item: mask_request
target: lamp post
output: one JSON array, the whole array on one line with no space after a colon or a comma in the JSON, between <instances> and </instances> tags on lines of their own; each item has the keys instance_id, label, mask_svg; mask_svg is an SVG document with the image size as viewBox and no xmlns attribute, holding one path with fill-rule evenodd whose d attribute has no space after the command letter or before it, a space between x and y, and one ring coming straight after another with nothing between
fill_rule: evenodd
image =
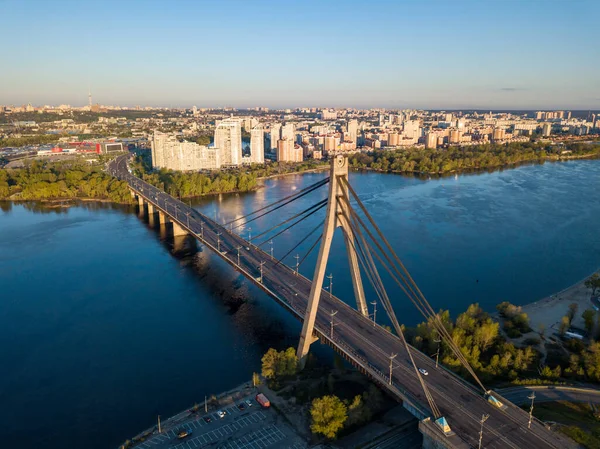
<instances>
[{"instance_id":1,"label":"lamp post","mask_svg":"<svg viewBox=\"0 0 600 449\"><path fill-rule=\"evenodd\" d=\"M239 246L237 248L237 264L239 268L240 265L240 249L243 247Z\"/></svg>"},{"instance_id":2,"label":"lamp post","mask_svg":"<svg viewBox=\"0 0 600 449\"><path fill-rule=\"evenodd\" d=\"M221 239L220 241L221 232L219 232L215 235L217 235L217 248L220 253L220 247Z\"/></svg>"},{"instance_id":3,"label":"lamp post","mask_svg":"<svg viewBox=\"0 0 600 449\"><path fill-rule=\"evenodd\" d=\"M389 384L392 385L393 367L393 360L396 358L397 354L393 354L393 352L389 357L390 361L389 370Z\"/></svg>"},{"instance_id":4,"label":"lamp post","mask_svg":"<svg viewBox=\"0 0 600 449\"><path fill-rule=\"evenodd\" d=\"M299 257L301 257L297 254L294 256L296 260L295 273L297 275L298 275L299 269Z\"/></svg>"},{"instance_id":5,"label":"lamp post","mask_svg":"<svg viewBox=\"0 0 600 449\"><path fill-rule=\"evenodd\" d=\"M373 326L377 325L376 324L376 318L377 306L376 308L377 303L378 302L374 301L370 303L374 306L373 313Z\"/></svg>"},{"instance_id":6,"label":"lamp post","mask_svg":"<svg viewBox=\"0 0 600 449\"><path fill-rule=\"evenodd\" d=\"M528 395L528 399L531 399L531 405L529 413L528 429L532 428L531 427L532 420L533 416L534 402L535 396L535 392L531 392L533 393L529 396Z\"/></svg>"},{"instance_id":7,"label":"lamp post","mask_svg":"<svg viewBox=\"0 0 600 449\"><path fill-rule=\"evenodd\" d=\"M330 281L329 289L330 297L332 297L332 291L333 279L333 275L331 274L327 276L327 277Z\"/></svg>"},{"instance_id":8,"label":"lamp post","mask_svg":"<svg viewBox=\"0 0 600 449\"><path fill-rule=\"evenodd\" d=\"M204 241L204 221L201 221L201 237Z\"/></svg>"},{"instance_id":9,"label":"lamp post","mask_svg":"<svg viewBox=\"0 0 600 449\"><path fill-rule=\"evenodd\" d=\"M333 339L334 325L334 321L333 317L338 313L337 309L336 311L332 310L330 314L330 338Z\"/></svg>"},{"instance_id":10,"label":"lamp post","mask_svg":"<svg viewBox=\"0 0 600 449\"><path fill-rule=\"evenodd\" d=\"M440 349L441 337L440 339L438 334L438 338L435 340L433 341L437 343L436 360L436 368L438 368L439 357Z\"/></svg>"},{"instance_id":11,"label":"lamp post","mask_svg":"<svg viewBox=\"0 0 600 449\"><path fill-rule=\"evenodd\" d=\"M248 238L249 246L251 246L251 227L249 227L248 230Z\"/></svg>"},{"instance_id":12,"label":"lamp post","mask_svg":"<svg viewBox=\"0 0 600 449\"><path fill-rule=\"evenodd\" d=\"M260 263L260 283L263 283L263 266L265 263L266 262L262 261Z\"/></svg>"},{"instance_id":13,"label":"lamp post","mask_svg":"<svg viewBox=\"0 0 600 449\"><path fill-rule=\"evenodd\" d=\"M482 447L483 428L484 422L488 419L490 415L488 414L489 415L483 414L480 423L481 425L479 435L479 444L478 448L481 449Z\"/></svg>"},{"instance_id":14,"label":"lamp post","mask_svg":"<svg viewBox=\"0 0 600 449\"><path fill-rule=\"evenodd\" d=\"M270 254L272 261L273 259L273 240L271 240L269 241L270 245Z\"/></svg>"}]
</instances>

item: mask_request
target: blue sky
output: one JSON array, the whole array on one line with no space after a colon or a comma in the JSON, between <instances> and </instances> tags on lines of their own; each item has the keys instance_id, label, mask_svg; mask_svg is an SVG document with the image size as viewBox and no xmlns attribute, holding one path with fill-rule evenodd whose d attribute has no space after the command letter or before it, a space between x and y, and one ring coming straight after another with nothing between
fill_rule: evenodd
<instances>
[{"instance_id":1,"label":"blue sky","mask_svg":"<svg viewBox=\"0 0 600 449\"><path fill-rule=\"evenodd\" d=\"M563 0L382 1L272 0L170 1L0 0L0 104L86 104L89 85L95 102L103 104L212 107L221 106L265 106L272 107L327 106L414 108L543 108L600 109L600 47L597 33L600 2L596 0Z\"/></svg>"}]
</instances>

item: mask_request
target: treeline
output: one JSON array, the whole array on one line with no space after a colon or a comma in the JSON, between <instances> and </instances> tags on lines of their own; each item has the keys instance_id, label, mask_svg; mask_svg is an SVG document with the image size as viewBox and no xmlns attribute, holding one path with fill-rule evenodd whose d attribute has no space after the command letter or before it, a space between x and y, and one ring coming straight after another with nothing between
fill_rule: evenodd
<instances>
[{"instance_id":1,"label":"treeline","mask_svg":"<svg viewBox=\"0 0 600 449\"><path fill-rule=\"evenodd\" d=\"M541 143L525 142L500 145L489 144L464 147L450 147L446 149L403 149L387 151L375 151L367 153L357 153L349 157L351 167L358 169L363 169L367 168L379 171L405 173L442 174L465 171L497 168L522 163L554 160L564 157L561 153L566 150L565 156L600 155L600 145L594 145L578 143L571 143L558 147Z\"/></svg>"},{"instance_id":2,"label":"treeline","mask_svg":"<svg viewBox=\"0 0 600 449\"><path fill-rule=\"evenodd\" d=\"M39 145L53 143L58 142L59 138L63 136L56 134L52 135L46 134L41 134L39 135L28 136L22 137L12 137L0 139L0 148L11 147L20 147L30 145Z\"/></svg>"},{"instance_id":3,"label":"treeline","mask_svg":"<svg viewBox=\"0 0 600 449\"><path fill-rule=\"evenodd\" d=\"M86 198L105 199L119 203L127 203L131 202L130 194L126 182L118 180L101 171L102 165L92 166L82 161L70 160L60 162L32 161L25 168L19 169L0 170L0 199L37 200Z\"/></svg>"},{"instance_id":4,"label":"treeline","mask_svg":"<svg viewBox=\"0 0 600 449\"><path fill-rule=\"evenodd\" d=\"M259 178L275 175L304 171L316 168L324 164L313 161L308 161L301 163L277 163L255 164L247 167L226 169L216 172L181 172L163 169L152 172L149 155L145 153L137 156L132 166L135 174L147 182L163 190L173 196L181 198L223 193L252 191L257 188Z\"/></svg>"}]
</instances>

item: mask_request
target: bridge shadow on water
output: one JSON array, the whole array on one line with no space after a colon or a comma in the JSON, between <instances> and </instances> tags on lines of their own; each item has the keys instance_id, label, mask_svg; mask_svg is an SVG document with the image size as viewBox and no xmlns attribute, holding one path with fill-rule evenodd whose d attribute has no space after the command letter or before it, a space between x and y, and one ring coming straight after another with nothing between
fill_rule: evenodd
<instances>
[{"instance_id":1,"label":"bridge shadow on water","mask_svg":"<svg viewBox=\"0 0 600 449\"><path fill-rule=\"evenodd\" d=\"M196 286L199 299L213 301L214 305L230 316L232 324L244 337L246 344L256 346L262 355L270 346L279 349L297 346L301 327L301 323L293 317L264 292L255 286L218 256L190 235L182 236L173 236L170 224L161 225L157 217L136 207L135 212L138 218L169 255L178 262L184 276ZM315 354L321 362L331 363L333 351L327 345L315 345Z\"/></svg>"}]
</instances>

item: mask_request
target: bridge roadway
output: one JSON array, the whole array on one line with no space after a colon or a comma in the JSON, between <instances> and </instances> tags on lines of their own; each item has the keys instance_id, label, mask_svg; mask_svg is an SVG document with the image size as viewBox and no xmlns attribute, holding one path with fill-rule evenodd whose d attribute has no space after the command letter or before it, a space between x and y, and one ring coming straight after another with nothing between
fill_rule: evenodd
<instances>
[{"instance_id":1,"label":"bridge roadway","mask_svg":"<svg viewBox=\"0 0 600 449\"><path fill-rule=\"evenodd\" d=\"M130 174L127 165L127 156L121 156L110 163L107 168L110 173L127 182L132 189L194 236L267 293L302 321L312 282L282 263L278 264L268 254L213 220L151 185ZM441 438L457 448L478 447L481 415L490 414L484 425L483 448L537 449L577 447L572 441L547 429L540 421L535 419L528 430L528 413L508 402L506 412L496 408L483 398L482 392L442 367L436 368L432 358L413 348L413 354L418 367L426 369L430 374L424 377L437 405L456 435L446 437L439 432ZM424 416L432 415L413 367L400 339L323 289L315 325L317 336L342 354L395 397L413 406ZM394 354L392 384L389 383L390 354ZM339 312L334 316L334 330L331 336L330 314L332 310ZM241 246L239 267L237 261L237 246ZM264 261L262 283L259 266Z\"/></svg>"}]
</instances>

